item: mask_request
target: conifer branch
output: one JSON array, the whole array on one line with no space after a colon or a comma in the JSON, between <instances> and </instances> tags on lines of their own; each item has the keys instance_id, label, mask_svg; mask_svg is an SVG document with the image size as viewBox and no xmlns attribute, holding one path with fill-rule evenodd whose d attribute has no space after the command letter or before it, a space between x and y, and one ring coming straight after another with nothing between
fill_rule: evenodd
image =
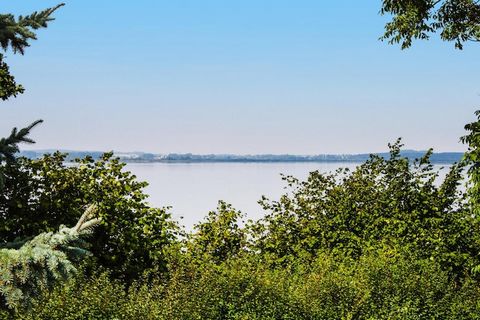
<instances>
[{"instance_id":1,"label":"conifer branch","mask_svg":"<svg viewBox=\"0 0 480 320\"><path fill-rule=\"evenodd\" d=\"M39 124L43 122L43 120L37 120L28 126L19 130L16 127L12 129L12 131L9 137L0 139L0 162L4 160L9 161L14 161L14 154L19 151L18 143L26 143L31 144L35 143L33 140L27 137L32 129Z\"/></svg>"},{"instance_id":2,"label":"conifer branch","mask_svg":"<svg viewBox=\"0 0 480 320\"><path fill-rule=\"evenodd\" d=\"M44 288L51 288L59 281L69 278L75 274L76 270L73 262L89 255L88 245L83 239L91 230L95 226L99 224L101 220L95 217L97 206L92 205L85 212L74 227L70 228L61 225L58 232L46 232L38 235L29 241L19 240L20 244L10 243L0 250L0 298L3 298L8 308L15 309L25 305Z\"/></svg>"},{"instance_id":3,"label":"conifer branch","mask_svg":"<svg viewBox=\"0 0 480 320\"><path fill-rule=\"evenodd\" d=\"M19 152L18 143L27 143L31 144L35 143L33 140L27 137L32 129L39 124L43 122L43 120L37 120L25 128L21 129L18 131L16 127L12 129L12 131L9 137L0 139L0 192L4 186L4 169L2 165L4 161L11 162L15 162L15 153Z\"/></svg>"},{"instance_id":4,"label":"conifer branch","mask_svg":"<svg viewBox=\"0 0 480 320\"><path fill-rule=\"evenodd\" d=\"M49 22L55 19L51 15L60 7L64 6L64 2L54 7L43 10L39 12L35 12L26 16L19 16L17 20L13 14L0 14L0 45L5 52L9 47L16 53L24 54L25 48L29 46L29 40L37 40L35 30L47 27Z\"/></svg>"},{"instance_id":5,"label":"conifer branch","mask_svg":"<svg viewBox=\"0 0 480 320\"><path fill-rule=\"evenodd\" d=\"M90 229L100 223L100 218L94 218L95 213L97 212L98 208L96 205L90 205L81 217L74 228L73 229L75 232L80 233L83 231Z\"/></svg>"}]
</instances>

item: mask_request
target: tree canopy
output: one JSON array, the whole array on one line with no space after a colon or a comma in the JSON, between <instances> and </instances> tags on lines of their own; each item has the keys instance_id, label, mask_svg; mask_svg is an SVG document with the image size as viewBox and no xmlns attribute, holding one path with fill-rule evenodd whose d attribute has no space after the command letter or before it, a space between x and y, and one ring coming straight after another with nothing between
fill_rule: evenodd
<instances>
[{"instance_id":1,"label":"tree canopy","mask_svg":"<svg viewBox=\"0 0 480 320\"><path fill-rule=\"evenodd\" d=\"M480 2L475 0L383 0L382 7L380 13L384 15L392 15L392 20L385 25L385 32L381 39L386 40L391 44L400 43L402 49L408 48L412 45L412 41L416 39L424 40L429 39L432 34L439 32L441 39L447 41L453 41L457 49L462 49L465 42L471 41L480 42Z\"/></svg>"}]
</instances>

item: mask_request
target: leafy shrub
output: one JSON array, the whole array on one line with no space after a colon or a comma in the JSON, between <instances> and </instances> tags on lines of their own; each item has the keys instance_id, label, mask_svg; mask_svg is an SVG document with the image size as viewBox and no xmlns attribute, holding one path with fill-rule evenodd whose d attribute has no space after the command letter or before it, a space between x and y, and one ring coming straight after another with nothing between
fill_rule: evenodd
<instances>
[{"instance_id":1,"label":"leafy shrub","mask_svg":"<svg viewBox=\"0 0 480 320\"><path fill-rule=\"evenodd\" d=\"M163 208L152 208L146 202L147 195L143 192L146 182L138 182L133 174L124 170L125 164L112 157L111 153L106 154L96 162L90 157L76 160L74 165L64 163L66 154L56 153L37 160L21 158L12 163L4 164L5 186L0 196L0 243L12 241L16 238L34 236L40 233L57 230L60 225L72 225L82 215L82 208L88 204L98 203L99 215L102 219L102 224L93 234L91 251L101 265L112 268L115 274L129 281L138 276L145 270L154 266L165 267L164 248L175 238L176 226L170 218L170 214Z\"/></svg>"},{"instance_id":2,"label":"leafy shrub","mask_svg":"<svg viewBox=\"0 0 480 320\"><path fill-rule=\"evenodd\" d=\"M443 268L460 275L478 262L477 250L480 246L479 217L472 215L464 194L459 187L462 181L463 165L453 165L442 183L437 183L438 175L429 160L430 152L420 159L412 163L401 155L401 143L391 145L389 160L373 155L369 160L352 171L343 169L327 174L316 171L311 173L306 181L300 181L292 177L284 177L291 188L290 193L283 196L277 201L262 200L263 207L270 212L264 218L252 226L253 234L253 248L263 255L266 262L278 265L314 260L318 251L328 250L340 256L356 258L361 256L364 251L383 243L406 248L420 259L428 258L438 261Z\"/></svg>"},{"instance_id":3,"label":"leafy shrub","mask_svg":"<svg viewBox=\"0 0 480 320\"><path fill-rule=\"evenodd\" d=\"M217 211L211 211L203 221L194 226L194 231L188 235L186 243L186 252L190 259L199 260L199 263L212 262L217 264L238 256L246 246L247 238L247 231L240 226L240 219L244 216L241 212L236 210L229 204L219 200Z\"/></svg>"},{"instance_id":4,"label":"leafy shrub","mask_svg":"<svg viewBox=\"0 0 480 320\"><path fill-rule=\"evenodd\" d=\"M128 289L118 280L112 280L104 273L88 278L82 276L43 296L32 308L16 315L18 319L213 319L458 319L478 319L480 312L480 289L476 281L466 277L463 282L456 282L432 260L417 260L404 251L386 247L384 249L365 253L358 259L342 259L330 253L323 253L307 268L285 269L272 269L260 264L258 260L244 258L231 260L220 265L212 265L199 269L193 266L174 269L167 277L149 284L136 283Z\"/></svg>"},{"instance_id":5,"label":"leafy shrub","mask_svg":"<svg viewBox=\"0 0 480 320\"><path fill-rule=\"evenodd\" d=\"M105 223L94 235L93 248L98 261L108 272L91 276L84 274L51 292L46 291L34 301L32 308L18 311L14 316L19 319L380 319L477 319L480 312L480 287L471 274L472 266L479 266L478 251L480 245L478 217L471 212L472 203L461 190L463 164L453 166L443 182L437 183L438 176L429 161L430 152L413 163L402 157L399 142L392 146L389 160L374 156L354 171L340 170L331 174L311 173L306 181L285 177L292 190L277 201L261 200L269 212L264 219L241 226L242 213L223 202L183 240L175 239L177 230L165 210L148 208L142 189L146 184L137 182L134 176L122 170L124 166L109 155L98 161L88 158L78 161L76 166L64 165L64 155L57 154L38 160L21 159L17 164L5 166L7 193L0 196L5 224L0 224L0 233L4 242L11 238L11 231L19 235L28 235L38 229L48 230L78 214L77 206L89 201L98 203ZM132 281L147 270L151 271L142 282Z\"/></svg>"}]
</instances>

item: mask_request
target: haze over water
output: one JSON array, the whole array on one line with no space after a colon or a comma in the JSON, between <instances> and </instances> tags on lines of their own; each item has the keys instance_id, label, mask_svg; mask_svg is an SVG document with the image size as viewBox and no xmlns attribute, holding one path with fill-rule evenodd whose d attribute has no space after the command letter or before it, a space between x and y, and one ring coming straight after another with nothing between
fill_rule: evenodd
<instances>
[{"instance_id":1,"label":"haze over water","mask_svg":"<svg viewBox=\"0 0 480 320\"><path fill-rule=\"evenodd\" d=\"M306 179L310 171L330 172L342 167L355 168L359 163L322 162L314 163L297 162L283 163L273 163L129 163L125 169L133 172L142 181L146 181L150 184L146 189L150 204L157 207L166 206L172 206L171 211L175 219L180 219L182 225L189 229L196 223L202 220L208 212L215 209L219 200L223 200L233 205L233 207L247 214L247 219L257 219L263 216L264 212L257 202L263 194L268 198L276 200L287 191L283 188L287 185L281 178L281 173L294 176L300 179ZM434 165L435 169L441 170L440 179L445 176L447 165Z\"/></svg>"}]
</instances>

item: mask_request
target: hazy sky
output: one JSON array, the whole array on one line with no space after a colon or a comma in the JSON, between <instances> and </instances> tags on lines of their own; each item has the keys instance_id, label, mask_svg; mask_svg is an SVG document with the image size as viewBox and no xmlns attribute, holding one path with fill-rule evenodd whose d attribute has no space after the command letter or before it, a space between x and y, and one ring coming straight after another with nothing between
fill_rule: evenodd
<instances>
[{"instance_id":1,"label":"hazy sky","mask_svg":"<svg viewBox=\"0 0 480 320\"><path fill-rule=\"evenodd\" d=\"M18 81L26 87L26 93L8 102L0 102L0 136L5 136L13 126L23 126L38 118L46 120L32 135L37 141L33 149L54 148L84 150L215 153L287 153L302 154L376 152L386 150L386 144L401 136L409 149L425 149L433 146L437 151L464 150L459 141L464 124L474 119L473 112L480 107L480 44L468 44L463 51L455 50L452 44L433 39L427 42L418 42L407 52L379 41L386 18L378 15L380 0L352 0L330 1L307 0L155 0L119 1L68 0L48 29L41 31L24 56L8 55L8 62ZM57 1L3 0L1 11L22 14L55 5Z\"/></svg>"}]
</instances>

